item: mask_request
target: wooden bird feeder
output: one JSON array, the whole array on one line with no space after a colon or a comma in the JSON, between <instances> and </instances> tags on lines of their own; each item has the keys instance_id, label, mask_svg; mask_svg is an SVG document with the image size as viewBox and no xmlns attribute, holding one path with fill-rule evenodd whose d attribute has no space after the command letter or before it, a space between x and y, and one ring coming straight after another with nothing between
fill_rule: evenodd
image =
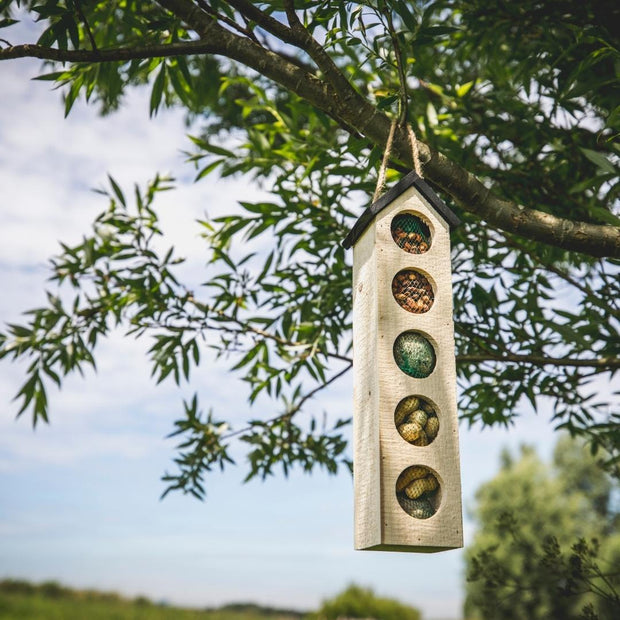
<instances>
[{"instance_id":1,"label":"wooden bird feeder","mask_svg":"<svg viewBox=\"0 0 620 620\"><path fill-rule=\"evenodd\" d=\"M357 221L342 244L346 248L353 248L354 442L355 549L432 552L462 547L463 541L456 392L449 227L459 225L458 219L419 176L412 172L370 206Z\"/></svg>"}]
</instances>

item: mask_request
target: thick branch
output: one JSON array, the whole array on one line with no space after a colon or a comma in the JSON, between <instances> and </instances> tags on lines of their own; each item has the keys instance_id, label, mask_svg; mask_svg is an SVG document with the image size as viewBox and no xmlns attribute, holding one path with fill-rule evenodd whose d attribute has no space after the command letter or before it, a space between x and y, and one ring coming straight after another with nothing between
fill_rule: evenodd
<instances>
[{"instance_id":1,"label":"thick branch","mask_svg":"<svg viewBox=\"0 0 620 620\"><path fill-rule=\"evenodd\" d=\"M128 47L88 50L66 50L46 47L34 44L25 44L0 48L0 61L4 60L29 57L62 62L106 62L123 61L139 59L178 56L192 54L202 54L217 53L219 47L212 42L204 40L195 40L168 44L145 46Z\"/></svg>"},{"instance_id":2,"label":"thick branch","mask_svg":"<svg viewBox=\"0 0 620 620\"><path fill-rule=\"evenodd\" d=\"M352 85L322 46L303 25L299 19L296 13L293 0L286 0L285 4L287 17L290 25L294 43L308 54L314 61L321 70L328 81L335 90L334 95L339 97L345 105L348 100L355 99L367 103L364 99ZM352 123L348 123L349 126L353 127Z\"/></svg>"},{"instance_id":3,"label":"thick branch","mask_svg":"<svg viewBox=\"0 0 620 620\"><path fill-rule=\"evenodd\" d=\"M498 198L473 175L438 152L433 151L424 168L425 174L429 179L449 194L467 211L476 215L502 230L570 251L575 251L598 257L606 256L620 258L620 227L593 224L561 218L545 212L524 207L514 202ZM402 136L400 148L406 148L406 137Z\"/></svg>"},{"instance_id":4,"label":"thick branch","mask_svg":"<svg viewBox=\"0 0 620 620\"><path fill-rule=\"evenodd\" d=\"M491 361L495 362L529 364L536 366L545 366L550 365L558 367L583 367L596 368L602 370L615 370L620 368L620 359L613 357L606 358L584 359L553 358L549 357L523 354L464 354L455 356L457 363L471 363Z\"/></svg>"}]
</instances>

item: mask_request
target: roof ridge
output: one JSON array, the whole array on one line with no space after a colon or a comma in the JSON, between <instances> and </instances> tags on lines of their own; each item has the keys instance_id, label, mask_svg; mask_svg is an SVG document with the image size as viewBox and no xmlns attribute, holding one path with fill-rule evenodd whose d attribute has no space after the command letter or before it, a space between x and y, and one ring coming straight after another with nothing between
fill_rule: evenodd
<instances>
[{"instance_id":1,"label":"roof ridge","mask_svg":"<svg viewBox=\"0 0 620 620\"><path fill-rule=\"evenodd\" d=\"M357 220L343 241L342 246L346 249L351 248L361 236L376 215L395 200L399 196L410 187L415 187L419 192L444 219L452 228L459 226L461 222L454 212L442 201L428 184L418 175L412 171L406 175L367 208Z\"/></svg>"}]
</instances>

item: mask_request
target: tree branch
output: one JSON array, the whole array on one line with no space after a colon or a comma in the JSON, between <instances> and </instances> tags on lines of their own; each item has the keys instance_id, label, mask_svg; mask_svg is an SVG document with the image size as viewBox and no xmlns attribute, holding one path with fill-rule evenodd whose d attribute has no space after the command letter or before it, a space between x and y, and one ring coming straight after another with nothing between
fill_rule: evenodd
<instances>
[{"instance_id":1,"label":"tree branch","mask_svg":"<svg viewBox=\"0 0 620 620\"><path fill-rule=\"evenodd\" d=\"M203 0L196 0L197 3L205 13L229 26L233 29L251 39L257 43L260 43L253 32L248 28L244 28L231 19L224 15L219 14L214 10Z\"/></svg>"},{"instance_id":2,"label":"tree branch","mask_svg":"<svg viewBox=\"0 0 620 620\"><path fill-rule=\"evenodd\" d=\"M419 142L420 158L425 165L425 176L450 195L466 210L506 231L565 249L597 256L620 257L620 227L576 222L522 206L495 196L473 175L441 154L432 150L425 143ZM282 65L284 61L277 58L264 58L271 53L261 49L263 58L257 58L257 50L248 49L251 43L221 29L220 36L238 39L226 42L227 56L253 68L291 90L317 107L371 139L380 148L384 150L390 128L390 120L356 91L345 78L342 83L343 93L336 92L333 88L296 68L297 73ZM407 130L403 128L397 131L394 142L394 154L413 167ZM183 19L194 17L195 7L186 0L160 0L160 4L178 14L177 9L182 6ZM243 0L231 0L237 4L247 3ZM331 60L321 47L321 53Z\"/></svg>"},{"instance_id":3,"label":"tree branch","mask_svg":"<svg viewBox=\"0 0 620 620\"><path fill-rule=\"evenodd\" d=\"M298 42L292 30L284 24L267 14L263 12L250 2L246 0L229 0L226 2L246 18L254 22L263 29L272 34L282 41L298 47Z\"/></svg>"},{"instance_id":4,"label":"tree branch","mask_svg":"<svg viewBox=\"0 0 620 620\"><path fill-rule=\"evenodd\" d=\"M67 50L47 47L35 44L24 44L0 48L0 61L4 60L29 57L61 62L105 62L126 61L136 59L167 57L195 54L207 54L218 53L218 46L212 42L204 40L195 40L175 43L158 45L85 50Z\"/></svg>"},{"instance_id":5,"label":"tree branch","mask_svg":"<svg viewBox=\"0 0 620 620\"><path fill-rule=\"evenodd\" d=\"M536 366L544 366L551 365L559 367L590 367L599 369L603 371L610 370L615 370L620 368L620 358L611 357L588 359L553 358L551 357L522 354L488 354L462 354L456 356L456 363L471 363L491 361L493 362L530 364Z\"/></svg>"},{"instance_id":6,"label":"tree branch","mask_svg":"<svg viewBox=\"0 0 620 620\"><path fill-rule=\"evenodd\" d=\"M0 49L0 60L23 57L34 57L47 60L81 62L101 62L193 54L220 54L245 65L293 92L340 123L367 137L383 151L390 129L390 119L371 104L348 82L325 51L302 26L303 32L289 28L259 11L261 20L280 33L284 41L300 46L310 55L325 74L327 80L322 80L276 53L266 49L248 38L237 35L221 26L189 0L158 0L159 4L175 14L200 35L200 40L166 45L100 50L62 50L35 45L19 45ZM475 176L423 142L419 142L419 152L426 178L450 195L465 210L503 230L550 245L599 257L606 256L620 258L620 227L591 224L562 218L497 197ZM395 157L413 167L409 138L406 129L400 127L395 134L393 151ZM242 13L249 15L251 5L244 0L230 0L231 6L243 7Z\"/></svg>"}]
</instances>

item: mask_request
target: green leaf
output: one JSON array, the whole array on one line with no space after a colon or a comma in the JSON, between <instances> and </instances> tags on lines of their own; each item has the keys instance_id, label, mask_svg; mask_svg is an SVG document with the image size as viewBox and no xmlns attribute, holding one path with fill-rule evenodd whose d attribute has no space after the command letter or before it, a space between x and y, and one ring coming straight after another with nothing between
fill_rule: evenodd
<instances>
[{"instance_id":1,"label":"green leaf","mask_svg":"<svg viewBox=\"0 0 620 620\"><path fill-rule=\"evenodd\" d=\"M475 83L475 81L471 80L457 87L456 92L457 97L461 98L468 94L471 89Z\"/></svg>"},{"instance_id":2,"label":"green leaf","mask_svg":"<svg viewBox=\"0 0 620 620\"><path fill-rule=\"evenodd\" d=\"M200 170L200 172L195 176L194 182L196 182L208 175L226 162L224 159L217 159L212 162Z\"/></svg>"},{"instance_id":3,"label":"green leaf","mask_svg":"<svg viewBox=\"0 0 620 620\"><path fill-rule=\"evenodd\" d=\"M116 182L111 175L108 175L108 179L113 189L113 191L116 196L121 204L126 207L126 203L125 198L119 186Z\"/></svg>"},{"instance_id":4,"label":"green leaf","mask_svg":"<svg viewBox=\"0 0 620 620\"><path fill-rule=\"evenodd\" d=\"M438 118L437 113L433 104L430 101L427 105L426 111L429 127L436 127L438 124Z\"/></svg>"},{"instance_id":5,"label":"green leaf","mask_svg":"<svg viewBox=\"0 0 620 620\"><path fill-rule=\"evenodd\" d=\"M602 171L608 173L613 174L617 174L617 170L615 166L608 160L606 156L599 152L589 149L581 147L580 149L584 155Z\"/></svg>"},{"instance_id":6,"label":"green leaf","mask_svg":"<svg viewBox=\"0 0 620 620\"><path fill-rule=\"evenodd\" d=\"M166 63L161 61L161 68L153 84L150 100L149 107L150 116L153 117L157 112L161 102L164 89L166 82Z\"/></svg>"}]
</instances>

